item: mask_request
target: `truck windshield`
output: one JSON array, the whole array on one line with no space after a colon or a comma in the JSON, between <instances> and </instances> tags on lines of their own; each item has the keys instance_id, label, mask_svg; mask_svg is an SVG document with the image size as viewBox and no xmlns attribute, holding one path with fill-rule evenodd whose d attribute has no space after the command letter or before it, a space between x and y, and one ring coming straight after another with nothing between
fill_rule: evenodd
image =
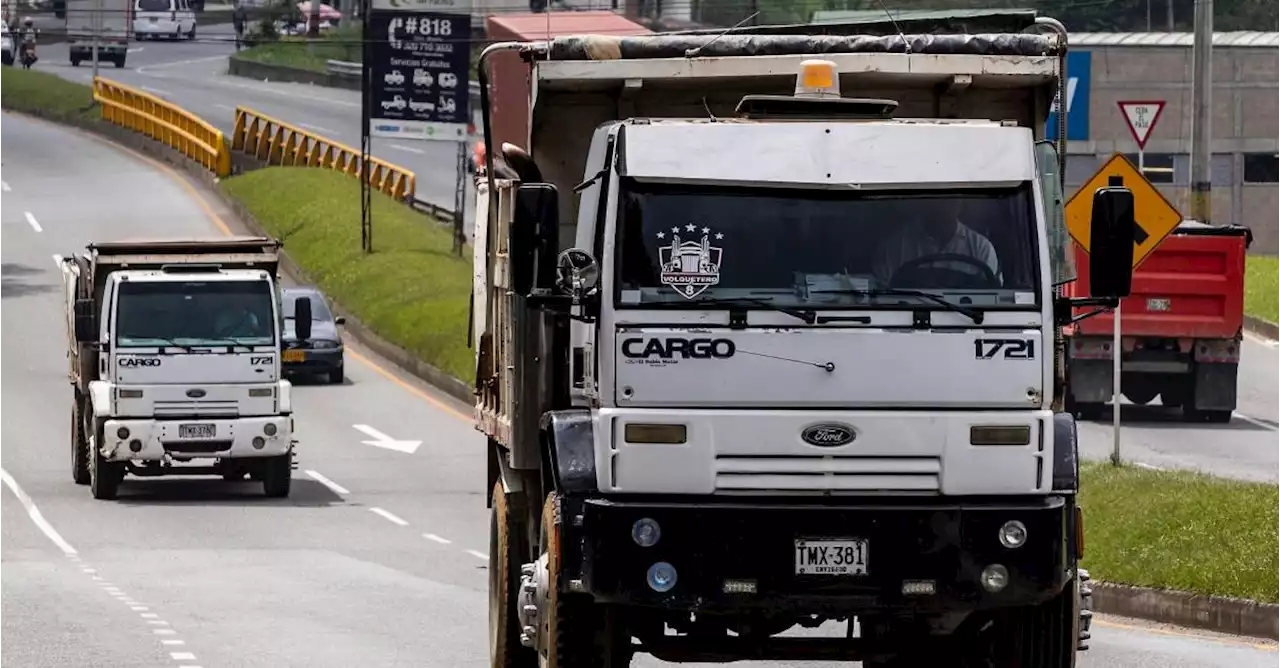
<instances>
[{"instance_id":1,"label":"truck windshield","mask_svg":"<svg viewBox=\"0 0 1280 668\"><path fill-rule=\"evenodd\" d=\"M242 345L269 345L274 342L275 320L271 287L266 281L168 281L164 282L126 282L119 285L115 345L122 347L224 345L230 342Z\"/></svg>"},{"instance_id":2,"label":"truck windshield","mask_svg":"<svg viewBox=\"0 0 1280 668\"><path fill-rule=\"evenodd\" d=\"M929 304L933 300L892 291L923 291L977 308L1035 308L1039 301L1035 210L1030 183L1014 188L939 191L903 190L868 192L731 188L630 182L624 186L620 202L617 285L615 297L619 306L696 304L699 299L767 299L776 305L794 305L812 309Z\"/></svg>"}]
</instances>

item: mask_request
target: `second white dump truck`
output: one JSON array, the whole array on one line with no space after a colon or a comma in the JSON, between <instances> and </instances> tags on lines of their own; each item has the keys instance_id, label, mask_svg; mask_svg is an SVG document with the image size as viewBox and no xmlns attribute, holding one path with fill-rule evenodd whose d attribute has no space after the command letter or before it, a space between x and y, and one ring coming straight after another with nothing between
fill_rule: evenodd
<instances>
[{"instance_id":1,"label":"second white dump truck","mask_svg":"<svg viewBox=\"0 0 1280 668\"><path fill-rule=\"evenodd\" d=\"M64 258L71 385L74 391L71 424L72 475L76 483L90 485L94 498L114 499L125 476L218 475L233 481L248 475L262 482L267 497L283 497L289 495L295 445L290 382L281 378L281 318L277 280L279 243L267 238L237 237L205 240L155 240L94 243L84 253ZM299 321L310 322L310 301L298 300ZM206 466L190 464L212 459Z\"/></svg>"}]
</instances>

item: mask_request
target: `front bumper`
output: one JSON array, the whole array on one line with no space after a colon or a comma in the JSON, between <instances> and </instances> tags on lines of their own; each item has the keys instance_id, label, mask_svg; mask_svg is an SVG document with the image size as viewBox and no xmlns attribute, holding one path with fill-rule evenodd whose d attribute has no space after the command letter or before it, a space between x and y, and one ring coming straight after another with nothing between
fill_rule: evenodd
<instances>
[{"instance_id":1,"label":"front bumper","mask_svg":"<svg viewBox=\"0 0 1280 668\"><path fill-rule=\"evenodd\" d=\"M158 19L154 21L148 20L134 20L133 28L135 35L170 36L181 32L181 22L172 20L162 19Z\"/></svg>"},{"instance_id":2,"label":"front bumper","mask_svg":"<svg viewBox=\"0 0 1280 668\"><path fill-rule=\"evenodd\" d=\"M302 349L303 359L298 361L285 361L282 355L282 369L289 373L302 373L323 372L343 368L344 362L344 347L326 349Z\"/></svg>"},{"instance_id":3,"label":"front bumper","mask_svg":"<svg viewBox=\"0 0 1280 668\"><path fill-rule=\"evenodd\" d=\"M104 42L98 46L99 59L110 59L120 56L124 56L127 52L127 44L113 42L109 43ZM70 56L79 57L85 59L92 59L93 47L92 43L81 43L79 42L68 47Z\"/></svg>"},{"instance_id":4,"label":"front bumper","mask_svg":"<svg viewBox=\"0 0 1280 668\"><path fill-rule=\"evenodd\" d=\"M954 503L931 503L888 499L837 506L807 502L715 503L653 503L565 498L562 527L565 547L563 581L581 580L581 589L600 601L712 613L751 610L829 615L882 611L926 614L1035 604L1049 599L1067 584L1075 566L1068 538L1074 532L1074 500L1062 496ZM796 575L797 538L855 538L867 540L865 576ZM676 585L667 593L658 593L647 585L647 569L656 562L667 562L677 569ZM634 522L644 516L656 520L661 528L660 540L652 547L639 547L630 536ZM1026 544L1011 550L1000 543L998 533L1004 522L1017 519L1027 527ZM1008 585L996 594L982 588L980 577L983 568L1001 563L1009 572ZM754 582L754 593L725 593L725 581ZM904 583L923 583L932 583L933 593L904 594Z\"/></svg>"},{"instance_id":5,"label":"front bumper","mask_svg":"<svg viewBox=\"0 0 1280 668\"><path fill-rule=\"evenodd\" d=\"M181 459L195 457L227 459L277 456L289 453L292 448L292 418L288 416L272 416L231 419L207 419L195 418L174 420L120 419L106 421L103 436L108 461L161 461L169 457ZM214 425L213 438L180 438L180 426L190 424ZM275 433L267 436L268 425L274 425ZM261 439L261 447L255 447L255 439Z\"/></svg>"}]
</instances>

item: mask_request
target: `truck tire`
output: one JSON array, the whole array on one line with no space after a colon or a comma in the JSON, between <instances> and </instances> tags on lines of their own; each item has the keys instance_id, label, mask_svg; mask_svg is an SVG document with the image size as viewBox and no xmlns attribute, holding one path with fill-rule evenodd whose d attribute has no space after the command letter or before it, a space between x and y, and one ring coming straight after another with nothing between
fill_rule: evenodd
<instances>
[{"instance_id":1,"label":"truck tire","mask_svg":"<svg viewBox=\"0 0 1280 668\"><path fill-rule=\"evenodd\" d=\"M285 454L278 456L264 458L261 464L262 481L265 495L269 498L287 498L290 492L292 475L292 454Z\"/></svg>"},{"instance_id":2,"label":"truck tire","mask_svg":"<svg viewBox=\"0 0 1280 668\"><path fill-rule=\"evenodd\" d=\"M521 585L520 567L527 555L525 529L512 513L501 480L495 483L490 516L489 583L489 617L488 621L490 666L494 668L537 668L537 653L521 644L521 630L517 612L518 596Z\"/></svg>"},{"instance_id":3,"label":"truck tire","mask_svg":"<svg viewBox=\"0 0 1280 668\"><path fill-rule=\"evenodd\" d=\"M103 439L104 430L102 421L97 421L95 427L96 441L89 447L90 455L90 487L93 498L101 500L115 500L118 495L118 488L124 476L125 470L124 463L109 462L101 456L99 446Z\"/></svg>"},{"instance_id":4,"label":"truck tire","mask_svg":"<svg viewBox=\"0 0 1280 668\"><path fill-rule=\"evenodd\" d=\"M84 411L83 400L77 391L73 404L71 430L72 467L73 481L79 485L87 485L91 482L89 445L85 434L83 420Z\"/></svg>"},{"instance_id":5,"label":"truck tire","mask_svg":"<svg viewBox=\"0 0 1280 668\"><path fill-rule=\"evenodd\" d=\"M329 384L342 384L344 377L344 371L343 367L338 367L338 368L330 370L327 375L327 380Z\"/></svg>"},{"instance_id":6,"label":"truck tire","mask_svg":"<svg viewBox=\"0 0 1280 668\"><path fill-rule=\"evenodd\" d=\"M541 553L548 557L548 592L547 603L540 614L544 616L539 633L547 635L542 644L546 651L546 668L625 668L631 664L630 634L619 631L616 611L608 607L595 604L589 597L561 592L559 577L561 550L560 526L557 522L559 495L554 492L547 495L543 508L541 535Z\"/></svg>"},{"instance_id":7,"label":"truck tire","mask_svg":"<svg viewBox=\"0 0 1280 668\"><path fill-rule=\"evenodd\" d=\"M1227 410L1199 410L1189 403L1182 406L1184 420L1191 422L1204 422L1225 424L1231 421L1233 411Z\"/></svg>"},{"instance_id":8,"label":"truck tire","mask_svg":"<svg viewBox=\"0 0 1280 668\"><path fill-rule=\"evenodd\" d=\"M124 69L126 62L126 57L122 55L112 61L117 69Z\"/></svg>"}]
</instances>

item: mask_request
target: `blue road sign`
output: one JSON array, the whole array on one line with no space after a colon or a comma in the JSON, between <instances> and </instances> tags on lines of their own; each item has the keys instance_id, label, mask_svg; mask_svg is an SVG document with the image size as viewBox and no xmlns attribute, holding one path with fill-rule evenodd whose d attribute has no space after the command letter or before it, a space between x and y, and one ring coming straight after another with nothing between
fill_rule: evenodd
<instances>
[{"instance_id":1,"label":"blue road sign","mask_svg":"<svg viewBox=\"0 0 1280 668\"><path fill-rule=\"evenodd\" d=\"M1091 79L1091 51L1070 51L1067 56L1066 70L1067 78L1067 122L1066 127L1067 139L1073 141L1089 140L1090 83ZM1059 100L1055 99L1048 121L1045 137L1052 140L1057 138L1058 110Z\"/></svg>"}]
</instances>

